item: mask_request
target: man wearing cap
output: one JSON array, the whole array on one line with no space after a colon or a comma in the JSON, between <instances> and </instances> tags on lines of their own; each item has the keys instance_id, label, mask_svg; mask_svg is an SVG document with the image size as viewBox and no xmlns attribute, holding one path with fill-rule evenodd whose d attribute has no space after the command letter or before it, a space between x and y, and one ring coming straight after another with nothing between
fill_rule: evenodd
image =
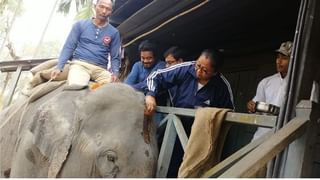
<instances>
[{"instance_id":1,"label":"man wearing cap","mask_svg":"<svg viewBox=\"0 0 320 180\"><path fill-rule=\"evenodd\" d=\"M277 54L276 63L277 73L271 76L265 78L259 82L256 93L255 97L247 103L247 108L250 113L254 113L256 104L257 101L266 103L281 107L285 99L286 95L286 89L288 80L287 75L290 57L292 49L292 42L288 41L282 43L279 49L276 50ZM256 131L254 135L253 140L258 138L269 130L269 128L263 128L259 127L257 131Z\"/></svg>"}]
</instances>

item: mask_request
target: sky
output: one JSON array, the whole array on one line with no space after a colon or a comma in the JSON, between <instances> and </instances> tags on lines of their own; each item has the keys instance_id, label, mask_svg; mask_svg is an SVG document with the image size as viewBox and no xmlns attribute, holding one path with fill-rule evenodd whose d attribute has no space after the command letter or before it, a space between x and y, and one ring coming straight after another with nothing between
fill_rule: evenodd
<instances>
[{"instance_id":1,"label":"sky","mask_svg":"<svg viewBox=\"0 0 320 180\"><path fill-rule=\"evenodd\" d=\"M23 5L24 11L21 15L17 17L12 27L10 34L10 39L13 43L17 54L23 54L21 51L27 46L37 46L39 42L53 7L54 7L55 0L23 0ZM65 15L55 12L51 20L45 35L44 41L54 41L58 40L62 46L74 22L75 11L67 16Z\"/></svg>"}]
</instances>

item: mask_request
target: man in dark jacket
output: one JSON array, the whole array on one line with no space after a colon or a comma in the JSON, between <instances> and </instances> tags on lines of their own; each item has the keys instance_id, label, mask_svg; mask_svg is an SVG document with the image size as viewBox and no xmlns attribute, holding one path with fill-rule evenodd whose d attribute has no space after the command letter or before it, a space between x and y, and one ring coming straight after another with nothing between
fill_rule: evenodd
<instances>
[{"instance_id":1,"label":"man in dark jacket","mask_svg":"<svg viewBox=\"0 0 320 180\"><path fill-rule=\"evenodd\" d=\"M172 101L174 107L188 108L207 107L229 108L233 109L233 98L230 85L223 75L218 71L222 64L222 58L216 51L207 49L203 51L197 61L181 63L164 69L158 70L150 75L147 79L146 98L145 100L146 104L146 114L151 114L155 111L156 103L155 97L157 93L177 85L176 93Z\"/></svg>"},{"instance_id":2,"label":"man in dark jacket","mask_svg":"<svg viewBox=\"0 0 320 180\"><path fill-rule=\"evenodd\" d=\"M175 86L175 90L171 100L174 107L188 108L209 107L228 108L233 109L233 99L230 85L223 75L218 71L222 64L222 59L216 51L212 50L204 50L196 61L177 64L164 69L158 70L150 75L147 79L147 87L145 88L146 98L145 100L146 104L145 114L151 114L155 111L156 105L155 97L160 93ZM168 172L168 177L177 177L178 169L182 161L183 151L179 141L175 140L174 149ZM193 119L187 118L183 118L182 124L188 136L191 132L191 128L193 123Z\"/></svg>"}]
</instances>

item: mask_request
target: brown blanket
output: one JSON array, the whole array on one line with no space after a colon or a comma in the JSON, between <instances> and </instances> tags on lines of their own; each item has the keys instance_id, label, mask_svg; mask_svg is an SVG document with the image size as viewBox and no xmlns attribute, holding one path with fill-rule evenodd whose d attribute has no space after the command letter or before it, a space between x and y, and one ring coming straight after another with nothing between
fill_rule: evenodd
<instances>
[{"instance_id":1,"label":"brown blanket","mask_svg":"<svg viewBox=\"0 0 320 180\"><path fill-rule=\"evenodd\" d=\"M35 73L33 78L30 83L31 87L35 87L49 80L50 80L51 72L57 67L53 66L48 69L42 69L38 71ZM66 64L62 73L59 74L54 81L60 81L67 80L69 69L69 64ZM43 64L41 64L37 66L34 68L38 68L38 66L43 66ZM51 64L54 62L50 62ZM45 61L44 63L46 63Z\"/></svg>"},{"instance_id":2,"label":"brown blanket","mask_svg":"<svg viewBox=\"0 0 320 180\"><path fill-rule=\"evenodd\" d=\"M222 147L218 147L218 142L220 130L223 121L226 114L231 109L207 108L199 108L196 112L194 121L190 137L186 147L186 150L183 159L183 161L179 169L178 178L195 177L199 177L206 171L213 166L218 163L220 150Z\"/></svg>"}]
</instances>

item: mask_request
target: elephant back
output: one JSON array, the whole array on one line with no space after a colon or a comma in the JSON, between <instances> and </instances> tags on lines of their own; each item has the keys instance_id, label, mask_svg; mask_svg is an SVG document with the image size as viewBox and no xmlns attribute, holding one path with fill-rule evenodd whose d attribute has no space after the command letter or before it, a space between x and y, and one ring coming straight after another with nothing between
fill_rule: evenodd
<instances>
[{"instance_id":1,"label":"elephant back","mask_svg":"<svg viewBox=\"0 0 320 180\"><path fill-rule=\"evenodd\" d=\"M128 85L117 83L109 83L93 91L87 89L78 91L64 91L60 88L30 104L25 115L25 119L27 126L25 139L21 139L21 146L17 146L16 158L14 160L12 167L12 177L154 177L158 153L155 135L155 126L153 122L145 118L143 113L144 109L144 95L136 91ZM28 154L28 158L19 158L25 156ZM29 168L25 166L21 164L28 164Z\"/></svg>"}]
</instances>

